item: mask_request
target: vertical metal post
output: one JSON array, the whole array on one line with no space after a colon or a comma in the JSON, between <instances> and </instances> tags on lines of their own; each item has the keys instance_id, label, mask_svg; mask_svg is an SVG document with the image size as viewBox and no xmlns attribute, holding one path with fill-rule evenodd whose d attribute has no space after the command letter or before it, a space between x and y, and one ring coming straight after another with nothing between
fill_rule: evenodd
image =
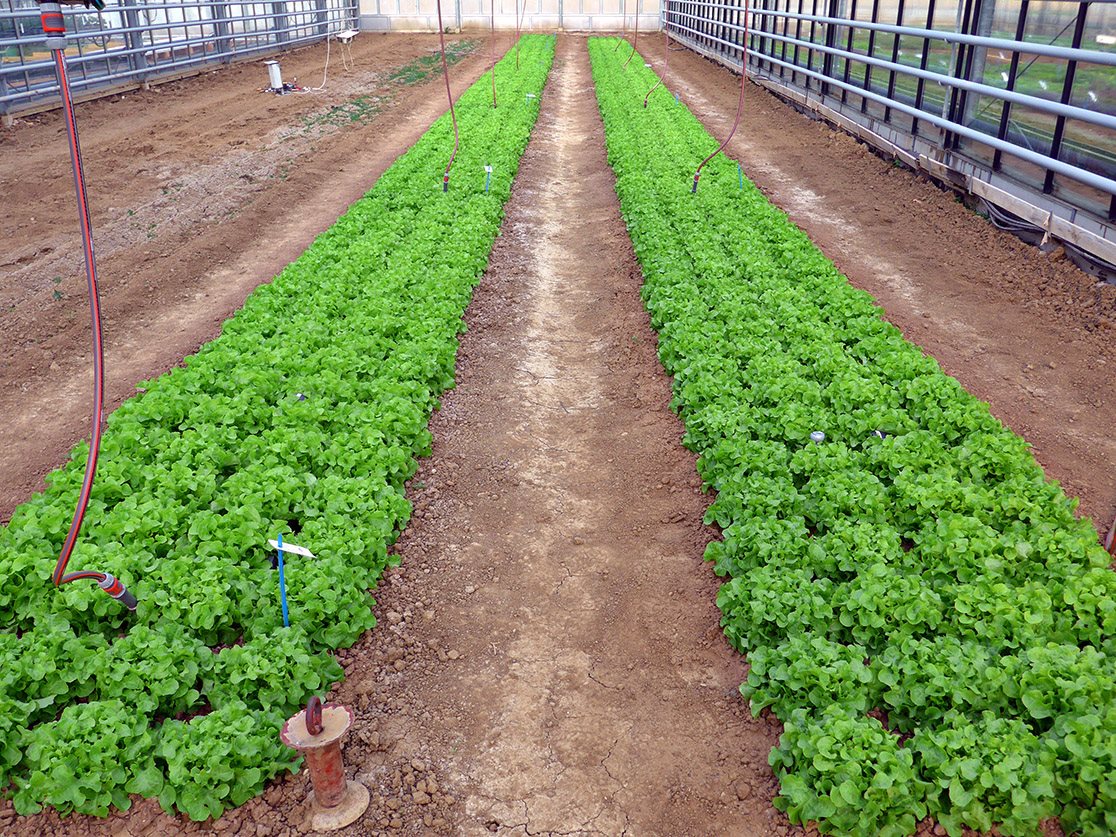
<instances>
[{"instance_id":1,"label":"vertical metal post","mask_svg":"<svg viewBox=\"0 0 1116 837\"><path fill-rule=\"evenodd\" d=\"M128 5L123 8L123 14L127 30L125 34L125 39L129 53L128 60L131 71L141 72L147 69L147 59L144 49L144 34L140 29L139 13L135 5ZM144 79L146 75L142 75L137 78Z\"/></svg>"},{"instance_id":2,"label":"vertical metal post","mask_svg":"<svg viewBox=\"0 0 1116 837\"><path fill-rule=\"evenodd\" d=\"M864 70L864 89L871 90L871 81L872 65L865 65ZM869 56L874 57L875 39L876 30L869 30L869 38L867 52ZM879 4L880 0L872 0L871 23L878 23ZM861 107L861 113L867 113L868 98L862 98Z\"/></svg>"},{"instance_id":3,"label":"vertical metal post","mask_svg":"<svg viewBox=\"0 0 1116 837\"><path fill-rule=\"evenodd\" d=\"M0 74L0 123L7 127L11 127L12 122L12 118L9 113L10 105L6 100L8 93L8 86L6 76Z\"/></svg>"},{"instance_id":4,"label":"vertical metal post","mask_svg":"<svg viewBox=\"0 0 1116 837\"><path fill-rule=\"evenodd\" d=\"M276 43L281 44L289 40L288 23L285 0L274 0L271 4L273 17L273 29L275 36Z\"/></svg>"},{"instance_id":5,"label":"vertical metal post","mask_svg":"<svg viewBox=\"0 0 1116 837\"><path fill-rule=\"evenodd\" d=\"M827 23L825 30L825 45L830 48L836 48L839 27ZM833 54L824 52L822 74L828 78L833 76ZM834 18L840 17L841 11L841 0L828 0L827 16ZM821 85L821 94L825 97L829 92L829 85L823 81Z\"/></svg>"},{"instance_id":6,"label":"vertical metal post","mask_svg":"<svg viewBox=\"0 0 1116 837\"><path fill-rule=\"evenodd\" d=\"M1072 48L1077 49L1081 47L1088 10L1090 5L1087 0L1079 4L1078 12L1073 35ZM1060 100L1063 105L1069 104L1072 95L1077 64L1077 60L1068 60L1064 82ZM1056 120L1049 156L1055 159L1059 159L1064 135L1066 117L1059 115ZM1052 193L1054 184L1054 171L1047 170L1044 181L1043 192L1047 194Z\"/></svg>"},{"instance_id":7,"label":"vertical metal post","mask_svg":"<svg viewBox=\"0 0 1116 837\"><path fill-rule=\"evenodd\" d=\"M922 57L919 67L923 70L927 70L931 48L931 42L930 38L923 38ZM925 87L925 79L919 78L916 87L915 107L920 110L922 109ZM935 13L935 0L929 0L927 8L926 29L932 29ZM912 135L917 135L919 130L918 119L913 119L912 124ZM1023 0L1024 5L1029 0Z\"/></svg>"},{"instance_id":8,"label":"vertical metal post","mask_svg":"<svg viewBox=\"0 0 1116 837\"><path fill-rule=\"evenodd\" d=\"M223 56L221 60L225 63L230 63L232 59L232 45L228 17L228 3L223 0L216 0L212 5L212 16L215 23L216 39L216 51Z\"/></svg>"},{"instance_id":9,"label":"vertical metal post","mask_svg":"<svg viewBox=\"0 0 1116 837\"><path fill-rule=\"evenodd\" d=\"M897 34L894 37L890 61L897 64L900 50L901 36ZM894 99L895 81L895 71L891 70L888 75L887 99ZM903 26L904 6L904 0L898 0L896 14L896 26ZM890 122L891 109L885 106L884 115L884 123Z\"/></svg>"},{"instance_id":10,"label":"vertical metal post","mask_svg":"<svg viewBox=\"0 0 1116 837\"><path fill-rule=\"evenodd\" d=\"M855 33L855 27L851 24L848 28L846 39L846 51L851 53L853 50L853 44ZM847 84L849 81L853 62L850 58L845 60L842 81ZM857 0L852 0L852 4L848 16L849 21L856 21L857 17ZM841 100L843 104L847 103L847 99L848 91L842 87L841 94Z\"/></svg>"},{"instance_id":11,"label":"vertical metal post","mask_svg":"<svg viewBox=\"0 0 1116 837\"><path fill-rule=\"evenodd\" d=\"M958 14L956 29L959 33L965 34L969 32L970 21L973 17L974 6L979 6L980 0L962 0L958 6ZM961 91L954 87L950 91L943 106L943 116L954 122L959 122L960 107L963 101L960 95ZM966 77L964 68L969 48L967 44L954 44L953 55L951 65L951 72L954 77L961 78ZM942 147L946 149L955 147L956 137L948 130L943 137Z\"/></svg>"},{"instance_id":12,"label":"vertical metal post","mask_svg":"<svg viewBox=\"0 0 1116 837\"><path fill-rule=\"evenodd\" d=\"M1000 123L997 133L998 139L1006 139L1010 122L1011 102L1003 100ZM1030 0L1022 0L1016 28L1016 41L1022 41L1025 33L1026 23ZM1017 76L1020 54L1017 50L1012 53L1006 90L1014 90ZM993 170L1000 171L1002 164L1002 151L998 148L994 153L992 164Z\"/></svg>"},{"instance_id":13,"label":"vertical metal post","mask_svg":"<svg viewBox=\"0 0 1116 837\"><path fill-rule=\"evenodd\" d=\"M318 34L324 36L328 36L329 31L328 8L328 0L315 0L315 5L317 10L316 15Z\"/></svg>"},{"instance_id":14,"label":"vertical metal post","mask_svg":"<svg viewBox=\"0 0 1116 837\"><path fill-rule=\"evenodd\" d=\"M974 16L971 23L971 34L982 36L991 36L995 8L995 0L976 0L974 8ZM969 48L964 79L983 83L987 51L987 47L976 46ZM961 91L959 112L962 118L957 121L967 126L973 117L973 112L977 103L977 98L966 91Z\"/></svg>"}]
</instances>

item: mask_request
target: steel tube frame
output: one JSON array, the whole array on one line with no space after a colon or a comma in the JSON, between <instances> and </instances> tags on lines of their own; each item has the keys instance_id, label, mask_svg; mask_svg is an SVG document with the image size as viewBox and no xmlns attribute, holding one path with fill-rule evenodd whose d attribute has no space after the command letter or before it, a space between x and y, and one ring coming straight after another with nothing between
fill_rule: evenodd
<instances>
[{"instance_id":1,"label":"steel tube frame","mask_svg":"<svg viewBox=\"0 0 1116 837\"><path fill-rule=\"evenodd\" d=\"M71 28L67 42L78 47L80 54L67 56L66 63L81 70L71 81L73 88L91 90L138 83L200 70L203 66L309 44L326 38L331 29L352 26L360 11L357 0L198 0L175 3L163 0L149 3L127 0L105 10L104 15L117 15L124 24L104 29ZM59 90L50 57L0 64L0 113L7 117L50 100ZM36 9L0 10L0 22L14 23L15 35L0 38L0 48L44 49L46 38L42 33L20 34L20 22L37 29L38 13ZM199 18L152 22L145 13L164 11L197 12ZM93 11L67 11L67 17L93 15ZM108 48L107 39L122 39L124 46ZM196 52L200 46L205 54L179 55L183 51ZM157 61L153 56L166 52L170 56ZM189 37L196 28L204 34Z\"/></svg>"},{"instance_id":2,"label":"steel tube frame","mask_svg":"<svg viewBox=\"0 0 1116 837\"><path fill-rule=\"evenodd\" d=\"M779 17L868 30L942 41L947 43L980 46L1016 51L1030 55L1040 55L1116 67L1116 53L1066 47L967 34L951 30L935 30L834 17L755 8L749 11L752 16ZM719 3L714 0L690 0L690 6L701 8L739 8L730 4Z\"/></svg>"},{"instance_id":3,"label":"steel tube frame","mask_svg":"<svg viewBox=\"0 0 1116 837\"><path fill-rule=\"evenodd\" d=\"M838 48L800 40L768 31L766 37L798 47L804 47L849 60L853 60L905 75L965 90L979 94L1026 106L1055 115L1077 120L1116 130L1116 116L1025 94L923 69ZM744 33L744 27L730 24L722 24L726 28ZM889 82L888 99L894 99L894 84ZM696 18L693 14L680 13L680 17ZM735 42L721 40L722 44ZM826 80L831 77L825 73Z\"/></svg>"},{"instance_id":4,"label":"steel tube frame","mask_svg":"<svg viewBox=\"0 0 1116 837\"><path fill-rule=\"evenodd\" d=\"M836 79L826 77L819 72L788 62L767 54L763 59L788 70L814 78L820 82L825 81L864 98L934 125L957 136L964 137L999 150L1045 169L1070 178L1109 195L1116 195L1116 181L1076 167L1051 157L1030 150L967 127L949 119L926 112L855 85ZM740 45L705 33L705 38L734 50L740 50ZM773 33L766 33L769 38Z\"/></svg>"}]
</instances>

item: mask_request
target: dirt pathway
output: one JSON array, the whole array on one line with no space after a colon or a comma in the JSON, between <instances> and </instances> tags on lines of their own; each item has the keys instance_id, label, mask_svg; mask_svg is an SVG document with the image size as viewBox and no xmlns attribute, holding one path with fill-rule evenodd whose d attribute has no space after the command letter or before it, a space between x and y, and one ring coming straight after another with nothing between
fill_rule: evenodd
<instances>
[{"instance_id":1,"label":"dirt pathway","mask_svg":"<svg viewBox=\"0 0 1116 837\"><path fill-rule=\"evenodd\" d=\"M440 77L415 59L432 57L437 35L363 35L354 41L355 68L346 72L334 51L327 88L321 93L278 97L257 91L267 73L259 61L233 66L200 77L79 105L77 114L88 175L102 288L109 408L116 408L141 380L164 373L214 336L256 285L269 280L314 241L447 108ZM42 485L42 476L62 463L77 439L87 437L90 393L89 324L68 155L57 113L17 120L15 129L0 131L0 196L18 192L21 210L0 218L0 411L6 418L0 425L0 522ZM317 46L282 55L284 75L320 86L324 48ZM450 71L456 95L487 68L488 54L480 37L468 38L478 46ZM425 82L407 84L392 80L392 73L409 66L408 82L425 72Z\"/></svg>"},{"instance_id":2,"label":"dirt pathway","mask_svg":"<svg viewBox=\"0 0 1116 837\"><path fill-rule=\"evenodd\" d=\"M855 284L871 293L906 337L932 355L973 394L991 404L994 414L1031 443L1038 461L1100 526L1107 527L1116 512L1116 443L1113 380L1116 370L1116 286L1101 284L1056 254L1049 256L991 225L938 188L872 154L852 138L806 117L756 85L748 86L743 124L728 150L757 185L802 228ZM732 124L740 78L689 50L671 51L668 84L719 139ZM662 73L663 37L639 39L640 51Z\"/></svg>"},{"instance_id":3,"label":"dirt pathway","mask_svg":"<svg viewBox=\"0 0 1116 837\"><path fill-rule=\"evenodd\" d=\"M404 561L380 596L384 624L360 647L341 696L362 705L361 723L374 728L379 756L354 749L381 788L382 821L421 831L411 789L424 780L408 759L437 772L436 787L456 798L447 819L454 833L543 833L772 835L783 829L768 801L775 787L765 762L775 734L767 723L749 720L736 690L745 668L718 632L714 578L700 558L709 533L699 524L704 508L692 457L679 446L682 427L668 409L670 391L638 293L639 278L607 167L584 39L563 35L535 135L526 153L490 265L470 309L457 386L434 421L435 453L415 481L418 517L398 546ZM424 806L430 788L419 785Z\"/></svg>"}]
</instances>

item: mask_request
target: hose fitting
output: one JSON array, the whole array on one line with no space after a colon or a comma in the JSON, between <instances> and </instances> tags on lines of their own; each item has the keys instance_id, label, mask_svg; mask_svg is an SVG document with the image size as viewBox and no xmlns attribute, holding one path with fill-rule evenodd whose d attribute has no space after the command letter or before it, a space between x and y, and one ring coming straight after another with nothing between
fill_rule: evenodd
<instances>
[{"instance_id":1,"label":"hose fitting","mask_svg":"<svg viewBox=\"0 0 1116 837\"><path fill-rule=\"evenodd\" d=\"M449 177L449 173L445 173L443 180L443 192L448 192Z\"/></svg>"},{"instance_id":2,"label":"hose fitting","mask_svg":"<svg viewBox=\"0 0 1116 837\"><path fill-rule=\"evenodd\" d=\"M700 176L700 173L695 173L693 177L693 182L691 192L694 194L696 194L698 188L698 184Z\"/></svg>"},{"instance_id":3,"label":"hose fitting","mask_svg":"<svg viewBox=\"0 0 1116 837\"><path fill-rule=\"evenodd\" d=\"M137 607L137 600L115 576L105 573L103 579L98 582L98 586L113 598L119 601L126 606L129 610L134 612Z\"/></svg>"}]
</instances>

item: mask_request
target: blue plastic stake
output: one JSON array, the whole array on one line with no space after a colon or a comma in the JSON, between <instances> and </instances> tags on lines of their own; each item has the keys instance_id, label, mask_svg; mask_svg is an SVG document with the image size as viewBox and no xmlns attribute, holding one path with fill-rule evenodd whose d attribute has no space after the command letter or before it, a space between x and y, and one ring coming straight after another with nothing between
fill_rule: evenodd
<instances>
[{"instance_id":1,"label":"blue plastic stake","mask_svg":"<svg viewBox=\"0 0 1116 837\"><path fill-rule=\"evenodd\" d=\"M283 622L284 627L289 627L289 618L287 598L286 594L283 537L281 533L277 537L278 551L278 560L279 584L281 603Z\"/></svg>"},{"instance_id":2,"label":"blue plastic stake","mask_svg":"<svg viewBox=\"0 0 1116 837\"><path fill-rule=\"evenodd\" d=\"M486 175L485 182L485 192L488 193L490 185L492 169L492 165L486 165L485 168Z\"/></svg>"},{"instance_id":3,"label":"blue plastic stake","mask_svg":"<svg viewBox=\"0 0 1116 837\"><path fill-rule=\"evenodd\" d=\"M738 162L738 186L741 191L743 188L743 184L742 165Z\"/></svg>"},{"instance_id":4,"label":"blue plastic stake","mask_svg":"<svg viewBox=\"0 0 1116 837\"><path fill-rule=\"evenodd\" d=\"M675 99L676 103L679 103L680 101L679 97L679 93L676 92L675 95Z\"/></svg>"}]
</instances>

